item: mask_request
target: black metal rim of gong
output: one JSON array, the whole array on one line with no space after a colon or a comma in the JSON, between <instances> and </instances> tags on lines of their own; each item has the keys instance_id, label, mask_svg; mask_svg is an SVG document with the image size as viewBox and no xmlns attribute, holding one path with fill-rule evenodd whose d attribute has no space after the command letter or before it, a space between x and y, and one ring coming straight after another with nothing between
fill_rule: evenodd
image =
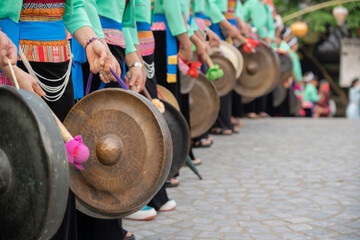
<instances>
[{"instance_id":1,"label":"black metal rim of gong","mask_svg":"<svg viewBox=\"0 0 360 240\"><path fill-rule=\"evenodd\" d=\"M186 161L188 155L190 150L191 141L190 136L190 130L187 122L182 113L177 110L174 106L164 100L160 99L160 101L164 103L165 107L164 117L168 124L171 134L173 146L173 157L171 166L168 178L169 179L175 176ZM172 120L176 120L176 126L172 125L168 120L166 116L169 113L174 116ZM174 136L175 133L176 135L179 130L182 136ZM182 147L179 147L181 143Z\"/></svg>"},{"instance_id":2,"label":"black metal rim of gong","mask_svg":"<svg viewBox=\"0 0 360 240\"><path fill-rule=\"evenodd\" d=\"M0 235L2 239L50 239L56 232L61 225L67 204L69 188L69 181L68 162L64 143L58 127L48 106L36 94L23 90L17 90L13 87L1 85L0 88L0 99L8 97L8 101L1 107L7 114L4 119L15 118L9 115L16 113L16 108L9 111L5 109L13 107L8 104L13 101L15 107L20 108L21 115L13 122L22 121L23 126L18 124L16 129L7 129L12 131L10 137L21 137L19 142L12 142L13 145L23 149L12 154L17 156L16 160L6 158L6 155L0 162L11 160L10 173L11 177L8 187L4 192L0 191L0 195L11 192L12 195L17 194L14 200L7 205L3 205L7 198L6 194L0 197L0 213L1 219ZM1 143L6 138L5 134L0 136L0 148L6 149ZM21 160L31 160L31 162L24 162L20 167L15 164L22 164ZM7 209L11 214L4 214ZM17 98L15 102L9 98ZM22 142L30 139L30 137L33 141ZM14 217L12 214L20 214ZM17 188L18 183L21 187ZM31 130L33 135L29 134Z\"/></svg>"}]
</instances>

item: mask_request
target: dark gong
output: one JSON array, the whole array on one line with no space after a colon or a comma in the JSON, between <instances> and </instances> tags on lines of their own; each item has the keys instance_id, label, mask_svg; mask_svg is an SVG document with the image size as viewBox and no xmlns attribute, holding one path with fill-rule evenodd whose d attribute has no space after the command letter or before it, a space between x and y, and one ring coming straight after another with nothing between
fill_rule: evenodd
<instances>
[{"instance_id":1,"label":"dark gong","mask_svg":"<svg viewBox=\"0 0 360 240\"><path fill-rule=\"evenodd\" d=\"M169 174L168 179L175 176L184 164L186 160L190 150L190 132L189 127L182 113L177 110L173 105L165 101L161 100L165 106L165 111L163 115L167 123L170 130L172 140L173 148L172 162Z\"/></svg>"},{"instance_id":2,"label":"dark gong","mask_svg":"<svg viewBox=\"0 0 360 240\"><path fill-rule=\"evenodd\" d=\"M279 84L280 84L287 80L292 74L293 72L293 65L291 57L287 54L281 54L279 55L280 65L280 76L278 85Z\"/></svg>"},{"instance_id":3,"label":"dark gong","mask_svg":"<svg viewBox=\"0 0 360 240\"><path fill-rule=\"evenodd\" d=\"M56 232L61 225L66 208L69 188L69 174L67 157L63 140L54 118L48 106L36 94L23 90L17 90L12 87L0 85L0 194L0 239L13 240L27 240L50 239Z\"/></svg>"}]
</instances>

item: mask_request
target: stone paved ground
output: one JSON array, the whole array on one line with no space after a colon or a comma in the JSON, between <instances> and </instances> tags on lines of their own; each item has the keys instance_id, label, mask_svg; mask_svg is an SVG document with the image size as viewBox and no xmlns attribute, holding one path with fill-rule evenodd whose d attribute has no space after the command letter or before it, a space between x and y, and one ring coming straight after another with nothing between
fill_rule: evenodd
<instances>
[{"instance_id":1,"label":"stone paved ground","mask_svg":"<svg viewBox=\"0 0 360 240\"><path fill-rule=\"evenodd\" d=\"M168 189L169 196L177 201L178 206L175 212L160 213L154 220L147 222L124 221L124 227L136 234L137 239L155 240L160 239L194 239L198 240L213 239L263 239L267 240L278 239L360 239L360 121L339 120L265 119L263 120L244 120L245 125L240 134L227 137L213 136L215 144L209 149L196 149L194 153L204 161L198 168L204 178L201 182L188 168L181 169L180 186L173 189Z\"/></svg>"}]
</instances>

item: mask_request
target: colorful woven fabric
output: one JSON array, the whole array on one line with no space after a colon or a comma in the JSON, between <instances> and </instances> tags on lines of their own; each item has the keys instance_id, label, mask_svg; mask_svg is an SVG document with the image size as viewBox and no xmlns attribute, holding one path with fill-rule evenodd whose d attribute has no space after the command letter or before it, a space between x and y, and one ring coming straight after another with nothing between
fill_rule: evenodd
<instances>
[{"instance_id":1,"label":"colorful woven fabric","mask_svg":"<svg viewBox=\"0 0 360 240\"><path fill-rule=\"evenodd\" d=\"M153 54L155 49L155 42L154 37L152 31L138 31L138 36L140 52L142 56L148 56Z\"/></svg>"},{"instance_id":2,"label":"colorful woven fabric","mask_svg":"<svg viewBox=\"0 0 360 240\"><path fill-rule=\"evenodd\" d=\"M235 11L237 0L228 0L228 10L224 15L226 19L234 19L236 18Z\"/></svg>"},{"instance_id":3,"label":"colorful woven fabric","mask_svg":"<svg viewBox=\"0 0 360 240\"><path fill-rule=\"evenodd\" d=\"M20 17L20 21L53 21L62 20L62 18L65 12L65 4L66 0L23 0L23 3Z\"/></svg>"},{"instance_id":4,"label":"colorful woven fabric","mask_svg":"<svg viewBox=\"0 0 360 240\"><path fill-rule=\"evenodd\" d=\"M166 30L166 26L164 22L154 22L151 27L151 30L154 31L164 31Z\"/></svg>"},{"instance_id":5,"label":"colorful woven fabric","mask_svg":"<svg viewBox=\"0 0 360 240\"><path fill-rule=\"evenodd\" d=\"M69 60L71 51L69 46L65 41L65 45L59 46L54 46L44 45L40 46L32 45L26 45L22 44L22 40L21 39L19 49L21 49L24 53L24 54L29 61L38 62L51 62L55 63L60 62L65 62ZM20 55L18 60L21 60Z\"/></svg>"},{"instance_id":6,"label":"colorful woven fabric","mask_svg":"<svg viewBox=\"0 0 360 240\"><path fill-rule=\"evenodd\" d=\"M22 50L29 61L40 62L51 62L55 63L68 61L70 57L71 52L66 39L58 41L47 41L27 40L21 39L19 47ZM20 21L28 24L30 22L49 22L58 21L62 20L65 10L65 4L66 0L23 0L23 3L20 17Z\"/></svg>"},{"instance_id":7,"label":"colorful woven fabric","mask_svg":"<svg viewBox=\"0 0 360 240\"><path fill-rule=\"evenodd\" d=\"M115 29L103 29L104 35L105 35L105 39L108 44L110 44L114 45L119 46L125 49L125 41L124 36L122 32L122 31Z\"/></svg>"},{"instance_id":8,"label":"colorful woven fabric","mask_svg":"<svg viewBox=\"0 0 360 240\"><path fill-rule=\"evenodd\" d=\"M195 17L195 20L200 30L201 29L203 31L205 31L208 26L209 26L211 25L207 25L206 19L199 18Z\"/></svg>"},{"instance_id":9,"label":"colorful woven fabric","mask_svg":"<svg viewBox=\"0 0 360 240\"><path fill-rule=\"evenodd\" d=\"M0 85L7 85L12 86L11 82L9 81L3 73L0 73Z\"/></svg>"}]
</instances>

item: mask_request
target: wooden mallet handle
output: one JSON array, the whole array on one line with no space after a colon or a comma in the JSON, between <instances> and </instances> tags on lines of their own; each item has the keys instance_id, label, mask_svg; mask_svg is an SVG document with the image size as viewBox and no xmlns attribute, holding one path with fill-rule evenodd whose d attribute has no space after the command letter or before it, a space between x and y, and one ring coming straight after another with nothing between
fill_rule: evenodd
<instances>
[{"instance_id":1,"label":"wooden mallet handle","mask_svg":"<svg viewBox=\"0 0 360 240\"><path fill-rule=\"evenodd\" d=\"M214 64L212 60L208 54L207 54L204 56L205 60L205 61L208 66L208 68L214 68Z\"/></svg>"},{"instance_id":2,"label":"wooden mallet handle","mask_svg":"<svg viewBox=\"0 0 360 240\"><path fill-rule=\"evenodd\" d=\"M53 112L53 111L49 108L52 114L56 121L62 135L64 141L67 142L73 139L72 135L69 132L65 127L63 124ZM9 59L8 58L8 63L11 73L13 80L14 83L17 90L19 90L19 85L16 76L14 72L13 67ZM40 96L36 93L40 98L42 97Z\"/></svg>"}]
</instances>

